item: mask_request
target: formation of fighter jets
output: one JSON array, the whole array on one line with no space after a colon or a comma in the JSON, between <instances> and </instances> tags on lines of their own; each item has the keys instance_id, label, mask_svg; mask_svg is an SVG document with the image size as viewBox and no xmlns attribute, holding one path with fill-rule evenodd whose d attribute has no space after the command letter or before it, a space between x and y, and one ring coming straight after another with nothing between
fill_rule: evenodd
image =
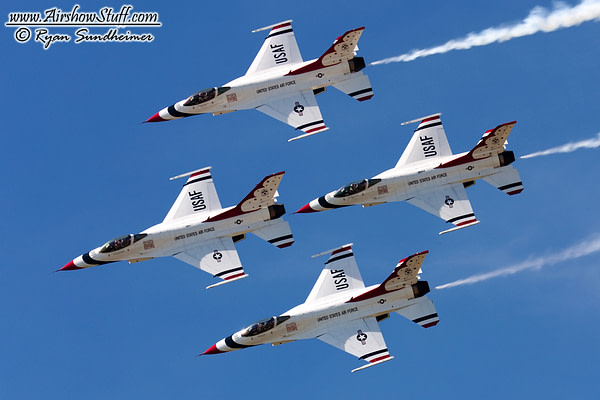
<instances>
[{"instance_id":1,"label":"formation of fighter jets","mask_svg":"<svg viewBox=\"0 0 600 400\"><path fill-rule=\"evenodd\" d=\"M377 323L395 312L426 328L436 325L439 319L432 301L425 296L430 291L427 282L418 280L422 264L428 251L414 254L400 261L390 276L379 285L365 287L354 257L351 243L318 255L330 254L323 270L305 302L280 315L260 321L217 342L202 354L217 354L268 343L275 345L314 337L368 362L354 372L392 359ZM133 263L171 255L222 280L206 289L247 277L234 246L250 232L281 249L295 242L289 224L282 217L285 207L276 203L277 191L284 172L268 175L237 205L222 209L210 172L210 166L171 178L188 177L180 193L162 222L139 233L120 236L70 261L60 271L81 269L119 261ZM365 60L356 56L357 43L365 27L349 30L337 39L318 59L303 61L289 20L253 31L270 30L259 52L245 75L223 85L203 90L160 111L145 122L158 122L206 113L217 115L239 110L254 108L303 132L291 141L327 130L314 96L332 86L360 101L371 99L373 92L368 78L363 72ZM395 201L406 201L455 225L443 233L478 224L464 189L481 179L510 195L521 193L523 186L517 170L510 165L515 159L513 152L506 150L506 140L516 122L502 124L486 132L471 151L453 155L446 137L439 113L405 123L420 122L411 140L395 167L368 179L359 180L309 202L296 213L309 213L352 205L370 206Z\"/></svg>"}]
</instances>

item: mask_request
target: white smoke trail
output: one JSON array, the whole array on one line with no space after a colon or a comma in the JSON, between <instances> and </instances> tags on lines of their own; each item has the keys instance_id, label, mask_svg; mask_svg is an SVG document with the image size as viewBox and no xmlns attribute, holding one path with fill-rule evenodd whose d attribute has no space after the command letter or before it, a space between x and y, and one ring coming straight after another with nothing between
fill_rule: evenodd
<instances>
[{"instance_id":1,"label":"white smoke trail","mask_svg":"<svg viewBox=\"0 0 600 400\"><path fill-rule=\"evenodd\" d=\"M419 58L448 52L454 50L462 50L477 46L482 46L497 42L504 42L514 38L532 35L538 32L549 32L578 25L584 22L593 20L600 21L600 0L583 0L577 5L571 7L565 3L559 2L555 4L554 9L550 11L540 6L533 8L525 19L515 24L489 28L477 33L469 33L466 37L449 41L442 45L430 48L414 50L408 53L399 56L388 58L373 62L369 65L385 64L395 62L408 62Z\"/></svg>"},{"instance_id":2,"label":"white smoke trail","mask_svg":"<svg viewBox=\"0 0 600 400\"><path fill-rule=\"evenodd\" d=\"M577 142L570 142L561 146L556 147L552 148L542 151L532 153L519 157L523 159L554 154L559 153L569 153L577 150L583 148L587 148L591 149L600 147L600 133L598 133L596 138L589 139Z\"/></svg>"},{"instance_id":3,"label":"white smoke trail","mask_svg":"<svg viewBox=\"0 0 600 400\"><path fill-rule=\"evenodd\" d=\"M444 289L468 284L472 284L498 277L510 275L530 269L540 269L545 266L552 265L565 261L578 258L600 251L600 234L592 238L566 249L559 253L553 254L532 259L523 262L512 266L495 270L487 273L474 275L470 277L445 284L436 287L436 289Z\"/></svg>"}]
</instances>

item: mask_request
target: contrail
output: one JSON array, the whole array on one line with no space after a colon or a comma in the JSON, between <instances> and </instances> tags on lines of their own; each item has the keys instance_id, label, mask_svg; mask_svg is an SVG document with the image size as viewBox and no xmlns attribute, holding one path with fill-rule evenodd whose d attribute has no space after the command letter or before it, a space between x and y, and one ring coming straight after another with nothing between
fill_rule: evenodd
<instances>
[{"instance_id":1,"label":"contrail","mask_svg":"<svg viewBox=\"0 0 600 400\"><path fill-rule=\"evenodd\" d=\"M466 37L449 41L442 45L430 48L413 50L408 53L399 56L388 58L373 62L369 65L385 64L395 62L408 62L419 58L448 52L454 50L462 50L477 46L482 46L497 42L504 42L514 38L532 35L538 32L549 32L578 25L584 22L593 20L600 21L600 0L583 0L577 5L571 7L567 4L560 2L556 3L553 10L548 10L540 6L533 8L525 19L515 24L489 28L477 33L469 33Z\"/></svg>"},{"instance_id":2,"label":"contrail","mask_svg":"<svg viewBox=\"0 0 600 400\"><path fill-rule=\"evenodd\" d=\"M596 148L600 147L600 133L598 133L596 138L589 139L577 142L570 142L561 146L556 147L552 148L542 151L532 153L519 157L523 159L554 154L559 153L569 153L577 150L583 148Z\"/></svg>"},{"instance_id":3,"label":"contrail","mask_svg":"<svg viewBox=\"0 0 600 400\"><path fill-rule=\"evenodd\" d=\"M474 275L470 277L445 284L436 287L436 289L444 289L468 284L472 284L498 277L510 275L529 269L540 269L545 266L552 265L565 261L578 258L600 251L600 234L596 234L594 237L583 242L566 249L559 253L553 254L532 259L523 262L512 266L495 270L487 273Z\"/></svg>"}]
</instances>

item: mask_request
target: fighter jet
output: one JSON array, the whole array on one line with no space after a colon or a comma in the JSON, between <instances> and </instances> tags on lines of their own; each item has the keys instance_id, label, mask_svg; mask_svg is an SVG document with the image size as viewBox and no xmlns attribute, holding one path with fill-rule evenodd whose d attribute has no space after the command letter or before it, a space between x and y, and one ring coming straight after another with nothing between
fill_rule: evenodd
<instances>
[{"instance_id":1,"label":"fighter jet","mask_svg":"<svg viewBox=\"0 0 600 400\"><path fill-rule=\"evenodd\" d=\"M172 256L223 280L207 287L207 289L247 277L240 262L234 243L244 239L246 233L250 232L281 249L293 244L294 240L288 223L279 217L286 213L283 204L275 204L275 199L278 195L277 189L284 174L281 172L266 176L237 206L222 208L210 172L211 166L171 178L171 180L189 176L179 195L163 221L137 234L130 234L118 237L74 259L59 270L76 270L124 260L134 263L159 257Z\"/></svg>"},{"instance_id":2,"label":"fighter jet","mask_svg":"<svg viewBox=\"0 0 600 400\"><path fill-rule=\"evenodd\" d=\"M291 141L328 130L323 120L315 96L325 91L327 86L332 86L360 101L368 100L374 95L368 77L360 71L366 66L363 57L356 57L357 43L365 27L350 30L336 39L331 47L318 59L303 61L291 26L292 19L252 31L257 32L270 29L270 32L257 55L245 75L231 81L220 87L213 87L194 93L189 97L161 110L145 122L158 122L207 113L218 115L244 109L256 109L305 133L288 140Z\"/></svg>"},{"instance_id":3,"label":"fighter jet","mask_svg":"<svg viewBox=\"0 0 600 400\"><path fill-rule=\"evenodd\" d=\"M441 234L474 225L479 223L474 214L466 192L465 188L474 184L477 179L481 179L510 195L518 194L524 189L517 170L510 165L515 159L514 153L506 150L506 139L517 121L502 124L486 132L474 148L468 152L453 155L451 150L440 118L441 114L435 114L430 116L403 123L402 125L421 121L411 140L395 167L379 174L370 179L365 179L351 183L316 199L301 208L297 213L307 213L327 210L352 205L371 206L388 202L405 201L443 219L456 227L440 232Z\"/></svg>"},{"instance_id":4,"label":"fighter jet","mask_svg":"<svg viewBox=\"0 0 600 400\"><path fill-rule=\"evenodd\" d=\"M430 291L427 281L420 281L418 275L427 251L412 255L400 261L390 276L379 285L365 287L354 257L351 244L347 244L312 257L330 253L329 258L316 283L305 302L280 315L262 320L219 341L201 355L217 354L268 343L277 345L303 339L316 338L364 360L368 363L351 371L353 372L388 361L392 359L377 323L388 317L391 312L395 312L426 328L436 325L439 321L433 302L424 295Z\"/></svg>"}]
</instances>

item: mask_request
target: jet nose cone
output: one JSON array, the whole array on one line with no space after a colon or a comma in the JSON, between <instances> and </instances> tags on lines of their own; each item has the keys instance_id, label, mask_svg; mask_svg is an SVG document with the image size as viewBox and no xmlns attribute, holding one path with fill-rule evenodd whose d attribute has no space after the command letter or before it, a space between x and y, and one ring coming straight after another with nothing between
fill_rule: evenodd
<instances>
[{"instance_id":1,"label":"jet nose cone","mask_svg":"<svg viewBox=\"0 0 600 400\"><path fill-rule=\"evenodd\" d=\"M211 346L210 348L200 355L217 354L224 353L224 351L219 350L216 345Z\"/></svg>"},{"instance_id":2,"label":"jet nose cone","mask_svg":"<svg viewBox=\"0 0 600 400\"><path fill-rule=\"evenodd\" d=\"M318 210L313 209L310 205L310 203L307 204L297 211L294 213L308 213L317 212Z\"/></svg>"},{"instance_id":3,"label":"jet nose cone","mask_svg":"<svg viewBox=\"0 0 600 400\"><path fill-rule=\"evenodd\" d=\"M83 269L75 265L73 261L70 261L70 262L60 269L56 271L73 270L74 270Z\"/></svg>"},{"instance_id":4,"label":"jet nose cone","mask_svg":"<svg viewBox=\"0 0 600 400\"><path fill-rule=\"evenodd\" d=\"M155 114L146 121L144 122L159 122L166 121L166 119L161 118L158 111L156 114Z\"/></svg>"}]
</instances>

